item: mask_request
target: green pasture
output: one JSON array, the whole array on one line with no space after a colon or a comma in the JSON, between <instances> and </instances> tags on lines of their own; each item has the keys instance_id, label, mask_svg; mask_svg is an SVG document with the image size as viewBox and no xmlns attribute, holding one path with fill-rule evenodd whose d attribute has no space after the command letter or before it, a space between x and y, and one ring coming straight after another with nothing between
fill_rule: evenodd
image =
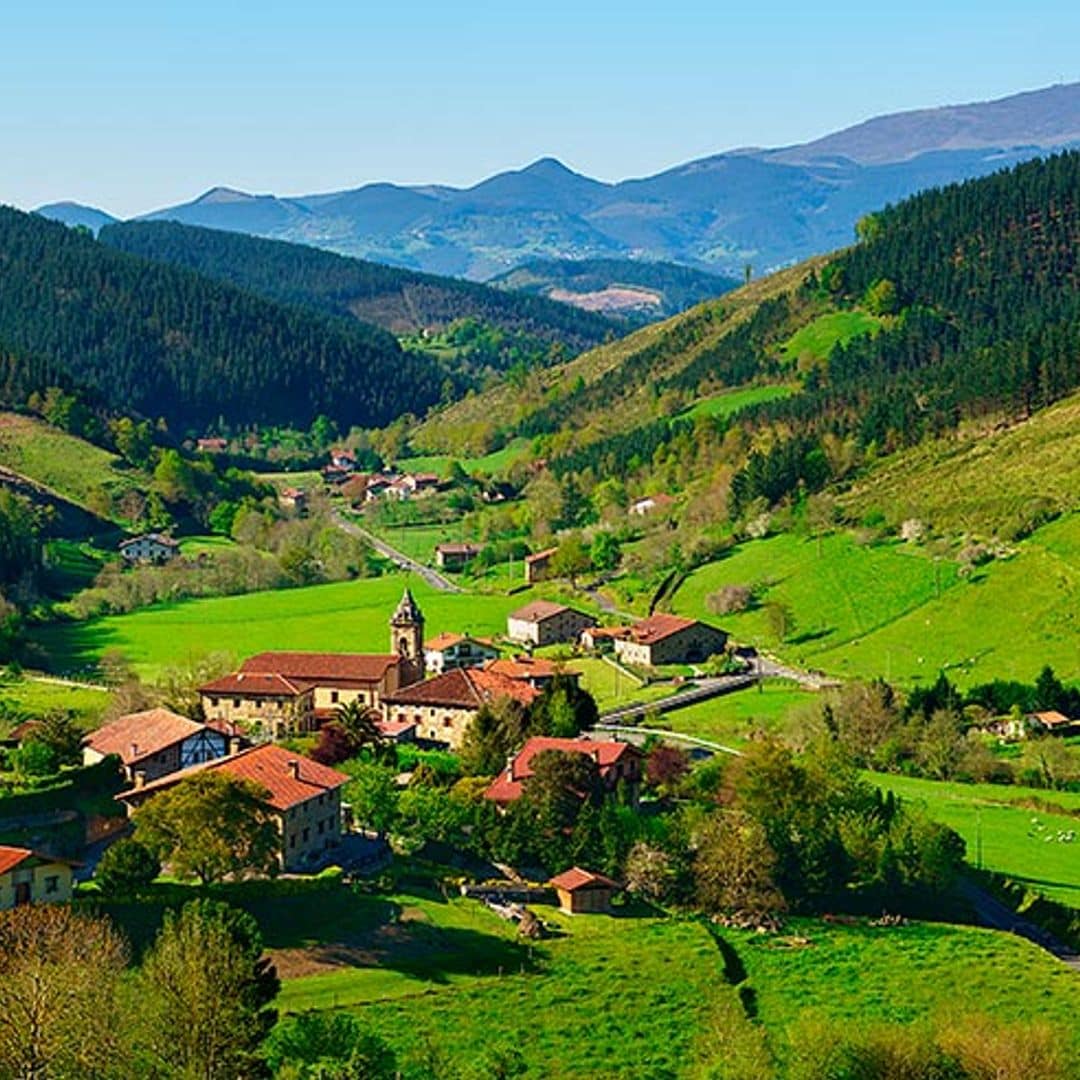
<instances>
[{"instance_id":1,"label":"green pasture","mask_svg":"<svg viewBox=\"0 0 1080 1080\"><path fill-rule=\"evenodd\" d=\"M798 390L795 385L774 385L753 386L732 390L698 401L687 409L682 415L693 417L725 417L748 407L788 396Z\"/></svg>"},{"instance_id":2,"label":"green pasture","mask_svg":"<svg viewBox=\"0 0 1080 1080\"><path fill-rule=\"evenodd\" d=\"M79 670L96 662L106 649L119 649L145 678L153 678L162 668L208 652L228 652L239 658L266 649L385 652L390 648L388 621L407 584L426 615L426 636L452 630L488 636L505 633L506 615L529 600L529 596L454 594L435 591L415 575L395 574L376 578L235 596L187 600L84 621L56 622L31 629L31 640L49 659L53 672Z\"/></svg>"},{"instance_id":3,"label":"green pasture","mask_svg":"<svg viewBox=\"0 0 1080 1080\"><path fill-rule=\"evenodd\" d=\"M877 333L883 325L882 320L864 311L856 309L823 314L801 328L781 346L782 355L786 360L797 361L805 356L817 360L825 360L836 345L844 344L858 336Z\"/></svg>"},{"instance_id":4,"label":"green pasture","mask_svg":"<svg viewBox=\"0 0 1080 1080\"><path fill-rule=\"evenodd\" d=\"M475 456L456 457L452 455L422 455L400 459L394 463L396 468L413 472L433 472L444 478L449 475L452 464L456 461L470 474L498 475L505 472L512 465L527 454L531 445L528 439L519 437L512 440L500 449L483 455Z\"/></svg>"},{"instance_id":5,"label":"green pasture","mask_svg":"<svg viewBox=\"0 0 1080 1080\"><path fill-rule=\"evenodd\" d=\"M110 699L110 694L105 690L41 680L28 676L0 675L0 736L23 719L35 718L52 711L70 711L80 726L89 730L96 726Z\"/></svg>"},{"instance_id":6,"label":"green pasture","mask_svg":"<svg viewBox=\"0 0 1080 1080\"><path fill-rule=\"evenodd\" d=\"M759 731L780 732L789 719L799 711L819 709L822 699L820 694L802 689L788 680L770 679L752 687L673 710L648 721L648 725L737 747Z\"/></svg>"},{"instance_id":7,"label":"green pasture","mask_svg":"<svg viewBox=\"0 0 1080 1080\"><path fill-rule=\"evenodd\" d=\"M719 622L739 640L769 648L791 661L843 677L883 677L902 684L933 681L942 669L963 686L1003 677L1031 681L1046 663L1068 681L1080 676L1080 516L1072 514L1044 527L1018 546L1014 556L982 566L967 580L959 578L956 564L947 558L935 563L922 548L896 543L861 546L845 533L833 533L818 542L787 533L741 545L728 556L694 571L674 597L675 611ZM722 617L709 615L706 598L727 583L760 586L762 604L750 611ZM794 620L785 641L779 641L771 628L766 607L773 600L788 608Z\"/></svg>"},{"instance_id":8,"label":"green pasture","mask_svg":"<svg viewBox=\"0 0 1080 1080\"><path fill-rule=\"evenodd\" d=\"M594 657L579 657L566 662L567 669L581 673L580 685L594 697L601 712L623 705L639 702L651 702L671 695L676 688L670 683L660 682L643 686L635 679L602 660Z\"/></svg>"},{"instance_id":9,"label":"green pasture","mask_svg":"<svg viewBox=\"0 0 1080 1080\"><path fill-rule=\"evenodd\" d=\"M1054 899L1080 909L1080 793L1047 791L1006 785L948 783L874 773L873 782L924 808L929 816L955 829L966 840L968 861L974 866L980 863L983 868L999 871ZM1058 838L1071 832L1075 835L1071 843ZM1073 813L1048 813L1044 806Z\"/></svg>"}]
</instances>

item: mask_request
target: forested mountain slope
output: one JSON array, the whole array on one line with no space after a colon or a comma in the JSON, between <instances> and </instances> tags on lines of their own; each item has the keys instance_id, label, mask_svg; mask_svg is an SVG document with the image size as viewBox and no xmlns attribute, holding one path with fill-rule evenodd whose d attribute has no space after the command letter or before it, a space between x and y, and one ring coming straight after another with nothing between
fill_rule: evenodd
<instances>
[{"instance_id":1,"label":"forested mountain slope","mask_svg":"<svg viewBox=\"0 0 1080 1080\"><path fill-rule=\"evenodd\" d=\"M1080 153L1067 153L913 198L862 220L859 244L835 256L786 271L573 361L558 371L559 381L494 391L430 418L412 437L418 446L453 437L448 418L502 417L496 440L529 435L556 477L586 489L609 476L640 485L661 482L683 486L724 467L730 514L736 518L759 499L769 506L854 478L894 451L951 435L961 423L1016 421L1050 405L1080 386ZM766 383L790 390L733 410L708 406L738 388Z\"/></svg>"},{"instance_id":2,"label":"forested mountain slope","mask_svg":"<svg viewBox=\"0 0 1080 1080\"><path fill-rule=\"evenodd\" d=\"M455 321L470 318L512 333L529 336L547 344L559 343L568 355L597 344L615 332L615 326L605 318L541 296L520 295L469 282L411 271L334 254L318 248L163 221L112 224L101 230L100 240L109 246L159 262L185 267L204 275L242 287L270 299L315 308L331 314L351 315L400 335L443 329Z\"/></svg>"},{"instance_id":3,"label":"forested mountain slope","mask_svg":"<svg viewBox=\"0 0 1080 1080\"><path fill-rule=\"evenodd\" d=\"M0 207L0 405L22 407L31 393L52 385L77 386L107 408L164 419L175 433L198 432L216 423L232 427L268 423L308 426L317 414L325 414L344 426L386 424L406 410L423 410L439 398L445 372L428 356L405 352L387 331L352 320L279 304L186 270L152 263L101 244L87 235L36 216Z\"/></svg>"}]
</instances>

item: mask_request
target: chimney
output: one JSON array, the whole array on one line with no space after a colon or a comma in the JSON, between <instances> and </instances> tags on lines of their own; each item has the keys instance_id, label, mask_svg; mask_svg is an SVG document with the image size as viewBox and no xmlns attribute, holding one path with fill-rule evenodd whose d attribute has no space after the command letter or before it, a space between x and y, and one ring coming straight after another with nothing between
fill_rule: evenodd
<instances>
[{"instance_id":1,"label":"chimney","mask_svg":"<svg viewBox=\"0 0 1080 1080\"><path fill-rule=\"evenodd\" d=\"M508 754L506 761L506 771L508 780L514 780L513 766L515 758L514 754Z\"/></svg>"},{"instance_id":2,"label":"chimney","mask_svg":"<svg viewBox=\"0 0 1080 1080\"><path fill-rule=\"evenodd\" d=\"M136 759L138 756L138 744L133 741L130 745L130 756L132 760Z\"/></svg>"},{"instance_id":3,"label":"chimney","mask_svg":"<svg viewBox=\"0 0 1080 1080\"><path fill-rule=\"evenodd\" d=\"M295 759L291 759L286 763L293 778L299 780L300 776L300 762Z\"/></svg>"},{"instance_id":4,"label":"chimney","mask_svg":"<svg viewBox=\"0 0 1080 1080\"><path fill-rule=\"evenodd\" d=\"M134 789L137 790L141 789L145 786L146 780L146 772L142 770L134 771L133 778L134 776Z\"/></svg>"},{"instance_id":5,"label":"chimney","mask_svg":"<svg viewBox=\"0 0 1080 1080\"><path fill-rule=\"evenodd\" d=\"M228 756L232 756L238 754L241 748L241 742L239 737L235 735L230 735L227 741L227 752Z\"/></svg>"}]
</instances>

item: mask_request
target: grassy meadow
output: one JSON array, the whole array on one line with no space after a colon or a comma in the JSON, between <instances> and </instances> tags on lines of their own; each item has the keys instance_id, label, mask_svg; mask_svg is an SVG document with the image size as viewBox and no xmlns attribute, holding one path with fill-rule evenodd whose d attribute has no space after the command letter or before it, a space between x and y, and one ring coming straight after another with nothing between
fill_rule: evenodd
<instances>
[{"instance_id":1,"label":"grassy meadow","mask_svg":"<svg viewBox=\"0 0 1080 1080\"><path fill-rule=\"evenodd\" d=\"M1047 662L1065 679L1080 678L1080 515L1070 515L1043 527L1020 545L1013 557L989 563L964 581L951 560L933 561L923 549L895 542L863 546L844 533L835 533L816 541L787 533L741 545L727 557L694 571L674 596L675 612L720 621L737 639L772 649L791 661L844 677L885 677L903 684L934 680L943 668L960 684L967 685L1000 677L1031 681ZM711 617L707 605L708 596L728 583L759 586L763 602L777 601L790 609L794 625L782 643L772 632L764 605L736 615Z\"/></svg>"},{"instance_id":2,"label":"grassy meadow","mask_svg":"<svg viewBox=\"0 0 1080 1080\"><path fill-rule=\"evenodd\" d=\"M801 328L781 346L782 355L789 361L798 361L806 356L816 360L825 360L836 345L844 344L858 336L877 333L883 325L881 319L859 309L825 313Z\"/></svg>"},{"instance_id":3,"label":"grassy meadow","mask_svg":"<svg viewBox=\"0 0 1080 1080\"><path fill-rule=\"evenodd\" d=\"M430 636L448 629L488 636L504 632L506 615L529 600L531 593L515 596L452 594L433 590L414 575L394 574L376 578L235 596L188 600L141 609L129 614L42 625L31 629L31 641L49 657L51 669L58 672L81 670L96 662L107 648L119 649L144 678L154 678L163 668L189 657L215 652L228 652L240 658L267 649L385 652L389 649L388 621L406 585L411 588L426 617L426 634Z\"/></svg>"},{"instance_id":4,"label":"grassy meadow","mask_svg":"<svg viewBox=\"0 0 1080 1080\"><path fill-rule=\"evenodd\" d=\"M401 459L394 463L396 468L413 472L433 472L444 478L449 475L452 464L456 461L470 474L480 474L497 475L503 473L528 452L531 442L521 436L513 439L500 449L478 456L455 457L451 455L422 455Z\"/></svg>"},{"instance_id":5,"label":"grassy meadow","mask_svg":"<svg viewBox=\"0 0 1080 1080\"><path fill-rule=\"evenodd\" d=\"M138 474L126 468L120 457L31 417L5 412L0 414L0 465L33 480L70 501L84 507L103 491L114 497L137 485Z\"/></svg>"},{"instance_id":6,"label":"grassy meadow","mask_svg":"<svg viewBox=\"0 0 1080 1080\"><path fill-rule=\"evenodd\" d=\"M693 417L725 417L733 414L744 408L789 396L798 388L789 384L744 387L706 398L689 407L682 415Z\"/></svg>"},{"instance_id":7,"label":"grassy meadow","mask_svg":"<svg viewBox=\"0 0 1080 1080\"><path fill-rule=\"evenodd\" d=\"M55 710L71 712L80 726L89 730L96 726L110 699L108 691L44 680L26 676L5 676L0 679L0 737L18 721L19 715L36 716Z\"/></svg>"},{"instance_id":8,"label":"grassy meadow","mask_svg":"<svg viewBox=\"0 0 1080 1080\"><path fill-rule=\"evenodd\" d=\"M770 679L750 688L700 702L663 714L650 724L654 726L727 745L738 746L759 731L779 732L793 715L801 710L821 708L821 694L803 689L788 680Z\"/></svg>"},{"instance_id":9,"label":"grassy meadow","mask_svg":"<svg viewBox=\"0 0 1080 1080\"><path fill-rule=\"evenodd\" d=\"M928 816L955 829L966 840L968 861L976 866L980 861L980 835L982 868L1003 872L1053 899L1080 909L1080 793L1048 791L1005 785L948 783L874 773L873 782L924 808ZM1072 813L1047 813L1042 806L1053 806ZM1071 843L1059 838L1060 834L1074 833Z\"/></svg>"}]
</instances>

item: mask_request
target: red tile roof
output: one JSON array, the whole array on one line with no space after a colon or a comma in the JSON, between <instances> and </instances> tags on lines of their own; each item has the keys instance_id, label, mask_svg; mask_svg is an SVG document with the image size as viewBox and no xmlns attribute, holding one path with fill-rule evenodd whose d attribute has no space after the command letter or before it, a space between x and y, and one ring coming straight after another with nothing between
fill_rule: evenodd
<instances>
[{"instance_id":1,"label":"red tile roof","mask_svg":"<svg viewBox=\"0 0 1080 1080\"><path fill-rule=\"evenodd\" d=\"M1046 710L1030 713L1030 717L1037 720L1045 726L1049 728L1068 726L1072 724L1072 721L1062 713L1056 710Z\"/></svg>"},{"instance_id":2,"label":"red tile roof","mask_svg":"<svg viewBox=\"0 0 1080 1080\"><path fill-rule=\"evenodd\" d=\"M601 874L593 872L575 866L551 879L548 884L552 887L572 893L580 889L601 886L616 889L620 888L617 882Z\"/></svg>"},{"instance_id":3,"label":"red tile roof","mask_svg":"<svg viewBox=\"0 0 1080 1080\"><path fill-rule=\"evenodd\" d=\"M241 673L273 673L295 681L323 685L339 682L345 683L354 682L370 683L382 680L389 669L397 665L400 659L396 656L385 654L332 653L269 651L251 656L241 666Z\"/></svg>"},{"instance_id":4,"label":"red tile roof","mask_svg":"<svg viewBox=\"0 0 1080 1080\"><path fill-rule=\"evenodd\" d=\"M508 697L525 705L531 704L539 695L539 691L527 683L481 669L456 669L414 684L385 697L384 702L396 705L437 705L466 709L477 709L487 703L502 697Z\"/></svg>"},{"instance_id":5,"label":"red tile roof","mask_svg":"<svg viewBox=\"0 0 1080 1080\"><path fill-rule=\"evenodd\" d=\"M18 867L23 862L34 854L30 849L4 845L0 845L0 875Z\"/></svg>"},{"instance_id":6,"label":"red tile roof","mask_svg":"<svg viewBox=\"0 0 1080 1080\"><path fill-rule=\"evenodd\" d=\"M376 725L384 738L395 740L408 731L417 727L416 722L407 720L379 720Z\"/></svg>"},{"instance_id":7,"label":"red tile roof","mask_svg":"<svg viewBox=\"0 0 1080 1080\"><path fill-rule=\"evenodd\" d=\"M313 689L312 683L291 680L279 674L241 671L227 675L198 687L201 694L234 695L240 697L298 697Z\"/></svg>"},{"instance_id":8,"label":"red tile roof","mask_svg":"<svg viewBox=\"0 0 1080 1080\"><path fill-rule=\"evenodd\" d=\"M100 728L84 739L84 745L103 755L116 754L128 765L160 752L203 730L204 725L164 708L154 709L125 715Z\"/></svg>"},{"instance_id":9,"label":"red tile roof","mask_svg":"<svg viewBox=\"0 0 1080 1080\"><path fill-rule=\"evenodd\" d=\"M120 793L116 798L121 799L167 788L198 772L213 770L253 782L270 793L264 801L275 809L283 811L328 791L335 790L350 781L347 775L274 744L263 744L232 756L203 763L169 774L143 786Z\"/></svg>"},{"instance_id":10,"label":"red tile roof","mask_svg":"<svg viewBox=\"0 0 1080 1080\"><path fill-rule=\"evenodd\" d=\"M551 750L567 753L583 753L595 758L601 777L626 756L640 756L640 750L627 743L621 742L536 736L529 739L511 762L495 779L485 792L485 798L502 803L515 801L523 793L525 781L534 774L530 763L537 754Z\"/></svg>"},{"instance_id":11,"label":"red tile roof","mask_svg":"<svg viewBox=\"0 0 1080 1080\"><path fill-rule=\"evenodd\" d=\"M512 658L501 658L489 661L483 669L516 680L527 680L535 678L551 678L561 673L573 677L578 677L580 673L569 671L562 665L545 658L537 658L521 656Z\"/></svg>"},{"instance_id":12,"label":"red tile roof","mask_svg":"<svg viewBox=\"0 0 1080 1080\"><path fill-rule=\"evenodd\" d=\"M443 632L424 643L425 650L440 651L466 641L480 644L494 648L491 639L452 632Z\"/></svg>"},{"instance_id":13,"label":"red tile roof","mask_svg":"<svg viewBox=\"0 0 1080 1080\"><path fill-rule=\"evenodd\" d=\"M530 622L540 622L567 611L574 611L580 615L584 614L564 604L545 600L536 600L513 612L509 615L509 619Z\"/></svg>"},{"instance_id":14,"label":"red tile roof","mask_svg":"<svg viewBox=\"0 0 1080 1080\"><path fill-rule=\"evenodd\" d=\"M658 613L640 621L629 628L629 637L634 641L640 644L653 644L681 631L692 627L697 624L697 620L691 619L669 614Z\"/></svg>"},{"instance_id":15,"label":"red tile roof","mask_svg":"<svg viewBox=\"0 0 1080 1080\"><path fill-rule=\"evenodd\" d=\"M481 549L480 545L473 543L441 543L435 546L436 552L449 555L457 554L471 556L478 554Z\"/></svg>"}]
</instances>

